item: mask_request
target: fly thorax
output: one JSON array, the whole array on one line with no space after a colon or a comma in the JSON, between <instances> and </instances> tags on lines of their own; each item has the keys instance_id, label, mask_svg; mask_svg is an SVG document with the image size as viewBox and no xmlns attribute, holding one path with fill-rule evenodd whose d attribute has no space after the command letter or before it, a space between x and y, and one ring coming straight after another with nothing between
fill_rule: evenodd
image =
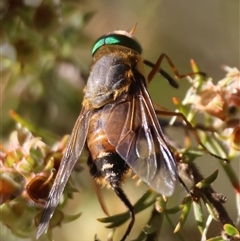
<instances>
[{"instance_id":1,"label":"fly thorax","mask_svg":"<svg viewBox=\"0 0 240 241\"><path fill-rule=\"evenodd\" d=\"M112 54L105 55L100 58L93 64L90 75L88 79L85 91L85 103L90 105L94 108L99 108L104 105L115 100L124 93L127 93L133 80L133 69L137 64L137 60L129 57L126 53L121 53L120 57L117 54L110 53Z\"/></svg>"}]
</instances>

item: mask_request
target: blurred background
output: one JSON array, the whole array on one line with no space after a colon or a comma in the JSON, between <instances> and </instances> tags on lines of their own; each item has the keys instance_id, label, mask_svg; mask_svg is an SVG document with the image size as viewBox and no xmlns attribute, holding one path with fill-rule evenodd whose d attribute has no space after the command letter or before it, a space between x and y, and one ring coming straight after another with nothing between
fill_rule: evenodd
<instances>
[{"instance_id":1,"label":"blurred background","mask_svg":"<svg viewBox=\"0 0 240 241\"><path fill-rule=\"evenodd\" d=\"M9 115L9 110L12 109L36 126L47 130L60 137L64 134L70 134L81 108L82 91L88 75L88 71L91 64L91 49L95 40L102 35L117 29L124 30L130 30L137 24L135 35L143 47L143 57L153 62L157 60L161 53L166 53L171 59L181 74L191 73L190 59L194 59L201 70L214 79L215 83L226 75L222 66L240 67L240 2L236 0L212 0L208 1L194 0L189 1L161 0L152 1L146 0L117 1L113 0L81 0L51 0L22 0L16 1L0 0L1 20L0 32L1 68L1 138L3 143L7 141L9 134L16 124ZM54 230L55 240L68 241L85 241L94 240L94 233L105 241L109 231L96 218L105 216L93 191L92 179L88 173L87 166L79 179L81 192L69 204L66 212L71 213L83 212L82 216L77 220ZM174 89L160 76L156 76L149 89L151 95L154 101L173 111L172 96L182 99L189 85L187 79L179 80L180 88ZM226 207L233 220L237 218L234 192L221 170L213 188L229 197ZM102 190L111 215L122 212L126 209L110 190ZM135 189L135 181L130 180L125 184L124 189L133 203L137 201L147 188L145 185ZM219 167L217 161L207 156L200 159L198 164L203 175L207 176ZM146 222L149 212L143 212L137 216L137 222L130 236L131 240L138 235L139 230ZM183 231L188 240L200 240L196 237L197 227L189 221ZM166 226L160 240L177 240L170 227ZM161 67L174 77L172 70L165 61ZM126 227L117 229L115 239L117 241ZM180 192L176 192L175 199L181 201L183 189L179 187ZM239 162L235 162L236 168L240 172ZM13 237L11 240L22 240ZM146 67L146 73L150 68ZM133 187L136 192L132 192Z\"/></svg>"}]
</instances>

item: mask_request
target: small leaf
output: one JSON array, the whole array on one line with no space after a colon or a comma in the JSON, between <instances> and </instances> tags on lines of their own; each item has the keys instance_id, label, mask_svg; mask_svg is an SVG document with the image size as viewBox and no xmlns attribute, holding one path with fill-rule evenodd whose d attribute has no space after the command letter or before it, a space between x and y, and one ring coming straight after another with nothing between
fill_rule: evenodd
<instances>
[{"instance_id":1,"label":"small leaf","mask_svg":"<svg viewBox=\"0 0 240 241\"><path fill-rule=\"evenodd\" d=\"M162 196L157 197L157 199L155 203L155 207L158 212L160 213L164 212L164 211L166 208L166 203L167 203L164 197L161 195Z\"/></svg>"},{"instance_id":2,"label":"small leaf","mask_svg":"<svg viewBox=\"0 0 240 241\"><path fill-rule=\"evenodd\" d=\"M137 238L132 240L133 241L145 241L147 236L143 231L142 231Z\"/></svg>"},{"instance_id":3,"label":"small leaf","mask_svg":"<svg viewBox=\"0 0 240 241\"><path fill-rule=\"evenodd\" d=\"M97 220L104 223L112 223L108 225L105 227L109 228L112 228L117 227L121 225L126 222L129 218L129 214L130 213L126 212L124 213L123 213L116 215L104 218L98 218Z\"/></svg>"},{"instance_id":4,"label":"small leaf","mask_svg":"<svg viewBox=\"0 0 240 241\"><path fill-rule=\"evenodd\" d=\"M77 213L79 214L72 215L64 214L64 218L62 223L67 223L73 221L74 221L79 218L82 214L83 213Z\"/></svg>"},{"instance_id":5,"label":"small leaf","mask_svg":"<svg viewBox=\"0 0 240 241\"><path fill-rule=\"evenodd\" d=\"M204 225L205 225L205 227L202 233L201 241L203 241L207 239L206 236L209 228L211 224L213 219L212 215L209 215Z\"/></svg>"},{"instance_id":6,"label":"small leaf","mask_svg":"<svg viewBox=\"0 0 240 241\"><path fill-rule=\"evenodd\" d=\"M143 227L143 232L147 234L155 233L157 231L158 233L161 229L163 221L164 215L165 214L159 213L155 210L153 210L152 215L148 223L148 224Z\"/></svg>"},{"instance_id":7,"label":"small leaf","mask_svg":"<svg viewBox=\"0 0 240 241\"><path fill-rule=\"evenodd\" d=\"M196 184L196 187L200 189L202 189L210 186L216 179L218 175L218 171L219 173L218 168L216 171L211 174L211 175L206 178L205 178L201 181Z\"/></svg>"},{"instance_id":8,"label":"small leaf","mask_svg":"<svg viewBox=\"0 0 240 241\"><path fill-rule=\"evenodd\" d=\"M53 216L50 221L50 227L52 228L60 225L64 218L64 215L62 211L57 209L54 213Z\"/></svg>"},{"instance_id":9,"label":"small leaf","mask_svg":"<svg viewBox=\"0 0 240 241\"><path fill-rule=\"evenodd\" d=\"M200 88L203 84L206 78L206 73L202 72L200 72L200 70L196 63L192 58L190 61L190 62L192 69L193 72L196 73L196 77L198 77L193 80L195 85L197 84L198 88ZM200 74L197 74L198 73Z\"/></svg>"},{"instance_id":10,"label":"small leaf","mask_svg":"<svg viewBox=\"0 0 240 241\"><path fill-rule=\"evenodd\" d=\"M13 234L15 236L19 238L24 239L28 238L28 235L23 234L19 231L14 229L13 227L11 230L11 231Z\"/></svg>"},{"instance_id":11,"label":"small leaf","mask_svg":"<svg viewBox=\"0 0 240 241\"><path fill-rule=\"evenodd\" d=\"M134 208L135 212L137 212L137 210L142 210L142 204L144 204L146 200L151 198L155 200L156 196L156 193L154 192L152 191L154 190L148 189L140 199L135 203Z\"/></svg>"},{"instance_id":12,"label":"small leaf","mask_svg":"<svg viewBox=\"0 0 240 241\"><path fill-rule=\"evenodd\" d=\"M95 234L94 239L94 241L102 241L98 238L97 234Z\"/></svg>"},{"instance_id":13,"label":"small leaf","mask_svg":"<svg viewBox=\"0 0 240 241\"><path fill-rule=\"evenodd\" d=\"M169 223L172 228L172 230L175 226L175 224L173 224L173 222L169 216L169 214L167 213L165 213L165 217L168 223ZM174 235L177 235L175 236L179 238L179 240L184 241L185 241L185 239L183 235L182 236L181 232L178 232Z\"/></svg>"},{"instance_id":14,"label":"small leaf","mask_svg":"<svg viewBox=\"0 0 240 241\"><path fill-rule=\"evenodd\" d=\"M114 233L115 233L115 229L114 229L108 234L107 241L113 241Z\"/></svg>"},{"instance_id":15,"label":"small leaf","mask_svg":"<svg viewBox=\"0 0 240 241\"><path fill-rule=\"evenodd\" d=\"M152 190L148 190L136 203L134 206L135 214L136 214L144 210L155 203L156 195ZM119 226L126 222L129 218L129 212L125 212L120 214L119 214L103 218L98 218L97 220L104 223L112 223L109 225L105 227L109 228L114 228ZM151 198L149 201L148 199L151 197Z\"/></svg>"},{"instance_id":16,"label":"small leaf","mask_svg":"<svg viewBox=\"0 0 240 241\"><path fill-rule=\"evenodd\" d=\"M216 236L218 237L214 237L206 240L207 241L223 241L223 238L220 236Z\"/></svg>"},{"instance_id":17,"label":"small leaf","mask_svg":"<svg viewBox=\"0 0 240 241\"><path fill-rule=\"evenodd\" d=\"M179 222L174 230L174 233L178 232L184 224L187 219L188 216L190 211L192 202L190 198L189 198L187 202L185 204L183 208L183 210L179 220Z\"/></svg>"},{"instance_id":18,"label":"small leaf","mask_svg":"<svg viewBox=\"0 0 240 241\"><path fill-rule=\"evenodd\" d=\"M202 206L200 201L198 202L193 202L193 206L194 214L197 225L200 232L203 233L205 227L205 223L203 211Z\"/></svg>"},{"instance_id":19,"label":"small leaf","mask_svg":"<svg viewBox=\"0 0 240 241\"><path fill-rule=\"evenodd\" d=\"M184 163L191 164L195 159L204 155L205 153L205 151L201 149L197 148L186 148L188 149L183 149L185 150L181 153L184 155Z\"/></svg>"},{"instance_id":20,"label":"small leaf","mask_svg":"<svg viewBox=\"0 0 240 241\"><path fill-rule=\"evenodd\" d=\"M132 240L133 241L138 241L149 240L145 238L148 237L150 241L151 240L150 236L156 236L156 234L159 234L162 227L163 219L164 219L164 215L163 213L159 213L155 208L154 210L153 208L152 213L148 222L143 228L142 231L136 239Z\"/></svg>"},{"instance_id":21,"label":"small leaf","mask_svg":"<svg viewBox=\"0 0 240 241\"><path fill-rule=\"evenodd\" d=\"M173 97L173 102L176 106L178 110L178 112L180 112L186 116L188 116L189 112L190 114L190 110L189 106L185 105L182 104L180 100L179 100L175 97Z\"/></svg>"},{"instance_id":22,"label":"small leaf","mask_svg":"<svg viewBox=\"0 0 240 241\"><path fill-rule=\"evenodd\" d=\"M29 131L38 136L40 136L52 142L56 142L54 141L58 139L58 137L50 132L35 126L31 123L23 118L14 111L12 110L10 110L10 114L13 119L17 122L21 124L22 126L26 127Z\"/></svg>"},{"instance_id":23,"label":"small leaf","mask_svg":"<svg viewBox=\"0 0 240 241\"><path fill-rule=\"evenodd\" d=\"M179 205L172 208L167 209L166 212L170 214L174 214L182 210L184 207L182 204Z\"/></svg>"},{"instance_id":24,"label":"small leaf","mask_svg":"<svg viewBox=\"0 0 240 241\"><path fill-rule=\"evenodd\" d=\"M190 61L190 62L193 72L199 72L199 69L196 63L192 58Z\"/></svg>"},{"instance_id":25,"label":"small leaf","mask_svg":"<svg viewBox=\"0 0 240 241\"><path fill-rule=\"evenodd\" d=\"M202 140L204 140L204 144L208 151L214 154L219 156L221 158L225 160L223 161L229 162L228 158L227 160L228 155L223 145L218 139L214 138L211 136L207 135L203 132L199 132L200 138Z\"/></svg>"},{"instance_id":26,"label":"small leaf","mask_svg":"<svg viewBox=\"0 0 240 241\"><path fill-rule=\"evenodd\" d=\"M227 235L232 236L236 236L240 237L240 234L236 227L235 227L230 224L225 224L223 227L223 228Z\"/></svg>"},{"instance_id":27,"label":"small leaf","mask_svg":"<svg viewBox=\"0 0 240 241\"><path fill-rule=\"evenodd\" d=\"M218 217L215 212L215 208L213 207L211 203L207 202L206 201L206 206L210 215L213 216L211 217L217 221L219 221Z\"/></svg>"}]
</instances>

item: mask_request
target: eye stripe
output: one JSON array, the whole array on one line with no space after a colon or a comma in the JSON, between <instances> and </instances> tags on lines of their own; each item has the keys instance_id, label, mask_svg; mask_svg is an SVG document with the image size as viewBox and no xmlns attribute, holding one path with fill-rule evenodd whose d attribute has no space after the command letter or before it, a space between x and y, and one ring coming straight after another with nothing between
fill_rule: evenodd
<instances>
[{"instance_id":1,"label":"eye stripe","mask_svg":"<svg viewBox=\"0 0 240 241\"><path fill-rule=\"evenodd\" d=\"M105 45L119 45L127 47L136 51L140 54L142 53L142 49L140 45L137 41L137 40L128 36L121 34L107 34L109 35L105 35L99 38L95 43L92 50L92 55L94 55L97 50L101 47Z\"/></svg>"}]
</instances>

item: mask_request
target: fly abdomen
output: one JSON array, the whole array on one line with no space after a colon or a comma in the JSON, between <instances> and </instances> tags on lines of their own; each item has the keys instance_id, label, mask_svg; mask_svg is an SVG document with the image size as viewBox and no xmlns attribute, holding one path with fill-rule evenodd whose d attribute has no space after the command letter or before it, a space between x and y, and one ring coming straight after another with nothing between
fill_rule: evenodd
<instances>
[{"instance_id":1,"label":"fly abdomen","mask_svg":"<svg viewBox=\"0 0 240 241\"><path fill-rule=\"evenodd\" d=\"M92 167L95 167L89 171L93 170L97 171L95 173L91 173L92 175L97 174L97 176L95 176L95 180L99 183L104 186L110 187L114 189L120 187L124 180L128 172L129 168L129 167L123 159L116 153L107 152L105 156L96 159L92 161L89 158L88 162L88 165L92 163Z\"/></svg>"},{"instance_id":2,"label":"fly abdomen","mask_svg":"<svg viewBox=\"0 0 240 241\"><path fill-rule=\"evenodd\" d=\"M107 138L103 129L101 118L101 109L95 112L92 117L89 126L89 133L87 139L87 144L90 154L88 161L88 165L90 169L90 172L97 182L104 186L113 187L119 187L123 181L129 169L129 167L123 159L117 154L114 146L109 143Z\"/></svg>"},{"instance_id":3,"label":"fly abdomen","mask_svg":"<svg viewBox=\"0 0 240 241\"><path fill-rule=\"evenodd\" d=\"M92 160L106 156L106 153L110 152L115 152L115 147L110 144L103 129L103 125L101 119L101 109L99 109L94 112L90 121L89 125L89 129L87 139L87 144Z\"/></svg>"}]
</instances>

